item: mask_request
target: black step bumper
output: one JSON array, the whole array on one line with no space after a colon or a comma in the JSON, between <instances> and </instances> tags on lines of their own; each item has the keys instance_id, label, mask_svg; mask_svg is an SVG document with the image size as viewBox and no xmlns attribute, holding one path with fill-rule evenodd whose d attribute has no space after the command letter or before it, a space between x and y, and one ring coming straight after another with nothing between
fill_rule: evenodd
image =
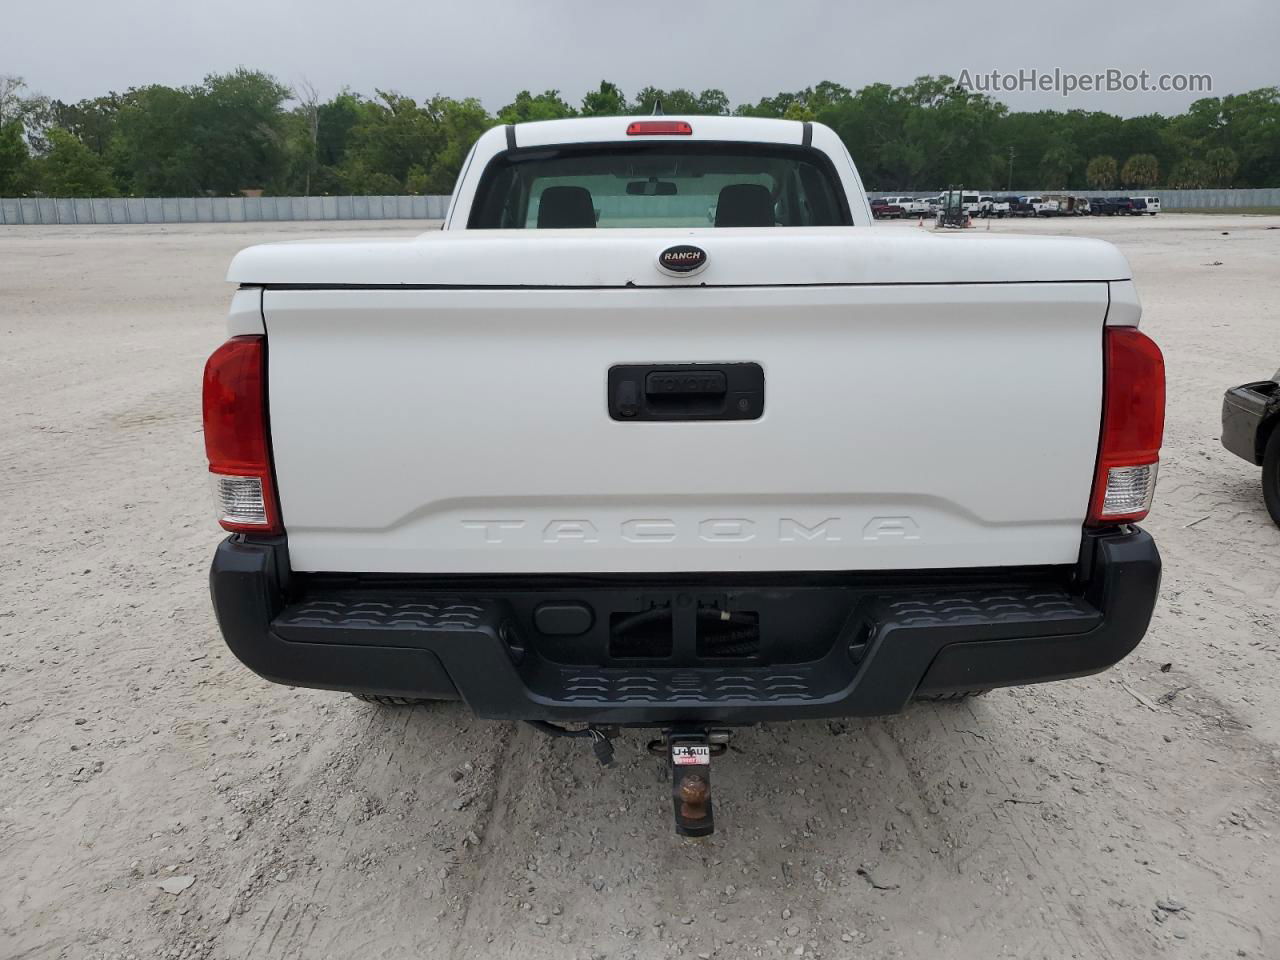
<instances>
[{"instance_id":1,"label":"black step bumper","mask_svg":"<svg viewBox=\"0 0 1280 960\"><path fill-rule=\"evenodd\" d=\"M1023 579L1008 571L1009 583L939 582L938 575L874 584L854 573L824 592L756 587L713 595L793 599L797 622L805 621L809 607L844 603L823 644L804 660L755 655L738 661L687 657L682 662L622 662L547 655L554 647L536 642L526 612L533 597L562 597L566 588L495 590L492 585L446 592L406 586L290 576L285 541L255 542L233 536L219 545L210 576L217 621L230 648L241 661L267 680L291 685L395 696L464 700L481 717L641 725L680 723L751 723L768 720L897 713L916 695L1031 683L1086 675L1110 667L1133 650L1147 629L1159 588L1160 559L1151 536L1136 528L1086 534L1079 566L1060 578ZM674 596L699 595L699 587L682 585Z\"/></svg>"},{"instance_id":2,"label":"black step bumper","mask_svg":"<svg viewBox=\"0 0 1280 960\"><path fill-rule=\"evenodd\" d=\"M1221 442L1227 450L1255 465L1261 465L1268 433L1262 429L1264 422L1273 422L1280 414L1280 372L1275 380L1248 383L1228 390L1223 399Z\"/></svg>"}]
</instances>

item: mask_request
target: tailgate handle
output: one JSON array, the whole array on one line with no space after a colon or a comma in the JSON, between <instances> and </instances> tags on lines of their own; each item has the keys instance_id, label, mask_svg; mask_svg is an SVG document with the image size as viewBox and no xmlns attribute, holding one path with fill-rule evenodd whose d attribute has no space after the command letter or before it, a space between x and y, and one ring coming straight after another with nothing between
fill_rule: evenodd
<instances>
[{"instance_id":1,"label":"tailgate handle","mask_svg":"<svg viewBox=\"0 0 1280 960\"><path fill-rule=\"evenodd\" d=\"M615 420L628 421L753 420L762 416L764 401L764 379L762 367L756 363L689 363L685 364L630 364L613 366L608 373L608 400L610 417Z\"/></svg>"}]
</instances>

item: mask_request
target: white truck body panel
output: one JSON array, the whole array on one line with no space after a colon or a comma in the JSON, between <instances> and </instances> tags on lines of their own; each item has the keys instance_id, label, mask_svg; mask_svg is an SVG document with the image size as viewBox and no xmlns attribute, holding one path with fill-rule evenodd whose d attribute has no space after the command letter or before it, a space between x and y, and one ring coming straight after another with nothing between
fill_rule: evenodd
<instances>
[{"instance_id":1,"label":"white truck body panel","mask_svg":"<svg viewBox=\"0 0 1280 960\"><path fill-rule=\"evenodd\" d=\"M1083 239L875 232L860 179L840 139L822 124L690 116L694 139L810 144L829 156L851 207L852 227L465 230L482 169L510 147L622 141L629 118L556 121L493 129L480 138L464 166L444 230L406 239L309 241L252 247L235 257L227 279L243 285L232 306L232 333L266 331L272 456L291 563L299 571L466 574L890 570L1072 564L1077 558L1098 453L1104 323L1136 325L1140 311L1127 262L1111 244ZM764 410L758 420L670 422L612 420L606 379L612 365L758 363L764 371ZM674 275L657 267L660 252L677 244L697 244L706 263L694 274Z\"/></svg>"},{"instance_id":2,"label":"white truck body panel","mask_svg":"<svg viewBox=\"0 0 1280 960\"><path fill-rule=\"evenodd\" d=\"M950 236L920 232L903 235L846 227L787 227L784 236L761 228L711 228L679 229L431 231L415 238L296 241L251 247L236 255L227 278L241 284L488 287L676 287L845 284L943 284L1125 280L1133 275L1126 260L1111 243L1085 238L985 235ZM672 276L657 269L657 256L665 247L695 242L709 254L706 268L688 277Z\"/></svg>"},{"instance_id":3,"label":"white truck body panel","mask_svg":"<svg viewBox=\"0 0 1280 960\"><path fill-rule=\"evenodd\" d=\"M274 457L292 565L301 571L539 573L900 569L1074 563L1096 455L1101 391L1100 339L1108 302L1108 284L1039 282L617 290L265 290L263 302L269 341L269 395ZM765 369L765 414L754 422L618 423L607 416L605 377L613 363L759 361Z\"/></svg>"}]
</instances>

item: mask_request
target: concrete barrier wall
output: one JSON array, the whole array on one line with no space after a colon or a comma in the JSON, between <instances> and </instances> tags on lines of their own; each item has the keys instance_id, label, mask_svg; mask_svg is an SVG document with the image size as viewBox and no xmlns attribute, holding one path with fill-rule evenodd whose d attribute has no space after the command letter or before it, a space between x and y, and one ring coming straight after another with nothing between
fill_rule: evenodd
<instances>
[{"instance_id":1,"label":"concrete barrier wall","mask_svg":"<svg viewBox=\"0 0 1280 960\"><path fill-rule=\"evenodd\" d=\"M1174 211L1181 209L1222 209L1262 207L1280 207L1280 188L1177 190L1156 189L1132 190L1096 190L1088 188L1058 189L1035 189L991 190L987 188L965 188L967 192L979 192L985 195L1012 196L1062 195L1118 197L1141 196L1156 196L1161 199L1161 210ZM872 191L871 196L909 196L915 198L936 196L944 191Z\"/></svg>"},{"instance_id":2,"label":"concrete barrier wall","mask_svg":"<svg viewBox=\"0 0 1280 960\"><path fill-rule=\"evenodd\" d=\"M324 196L320 197L118 198L0 198L0 225L62 224L79 225L99 224L198 223L319 220L443 219L450 199L446 196Z\"/></svg>"},{"instance_id":3,"label":"concrete barrier wall","mask_svg":"<svg viewBox=\"0 0 1280 960\"><path fill-rule=\"evenodd\" d=\"M451 198L447 196L324 196L320 197L122 198L0 198L0 225L59 224L140 224L331 220L442 220ZM1025 189L992 192L997 195L1035 195L1068 193L1087 196L1159 195L1163 210L1280 207L1280 188L1123 191ZM935 196L942 191L873 191L874 196L890 195L920 197Z\"/></svg>"}]
</instances>

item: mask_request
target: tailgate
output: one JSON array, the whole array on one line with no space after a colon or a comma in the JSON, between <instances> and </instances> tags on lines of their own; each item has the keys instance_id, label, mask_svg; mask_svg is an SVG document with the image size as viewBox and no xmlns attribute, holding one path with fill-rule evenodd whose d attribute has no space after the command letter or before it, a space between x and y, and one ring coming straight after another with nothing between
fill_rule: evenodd
<instances>
[{"instance_id":1,"label":"tailgate","mask_svg":"<svg viewBox=\"0 0 1280 960\"><path fill-rule=\"evenodd\" d=\"M1102 387L1101 334L1109 296L1105 281L578 289L266 289L262 298L269 345L269 393L273 452L292 565L302 571L477 573L542 573L871 570L1075 563L1097 452ZM615 365L758 364L763 372L763 412L754 420L621 421L610 416L608 378Z\"/></svg>"}]
</instances>

